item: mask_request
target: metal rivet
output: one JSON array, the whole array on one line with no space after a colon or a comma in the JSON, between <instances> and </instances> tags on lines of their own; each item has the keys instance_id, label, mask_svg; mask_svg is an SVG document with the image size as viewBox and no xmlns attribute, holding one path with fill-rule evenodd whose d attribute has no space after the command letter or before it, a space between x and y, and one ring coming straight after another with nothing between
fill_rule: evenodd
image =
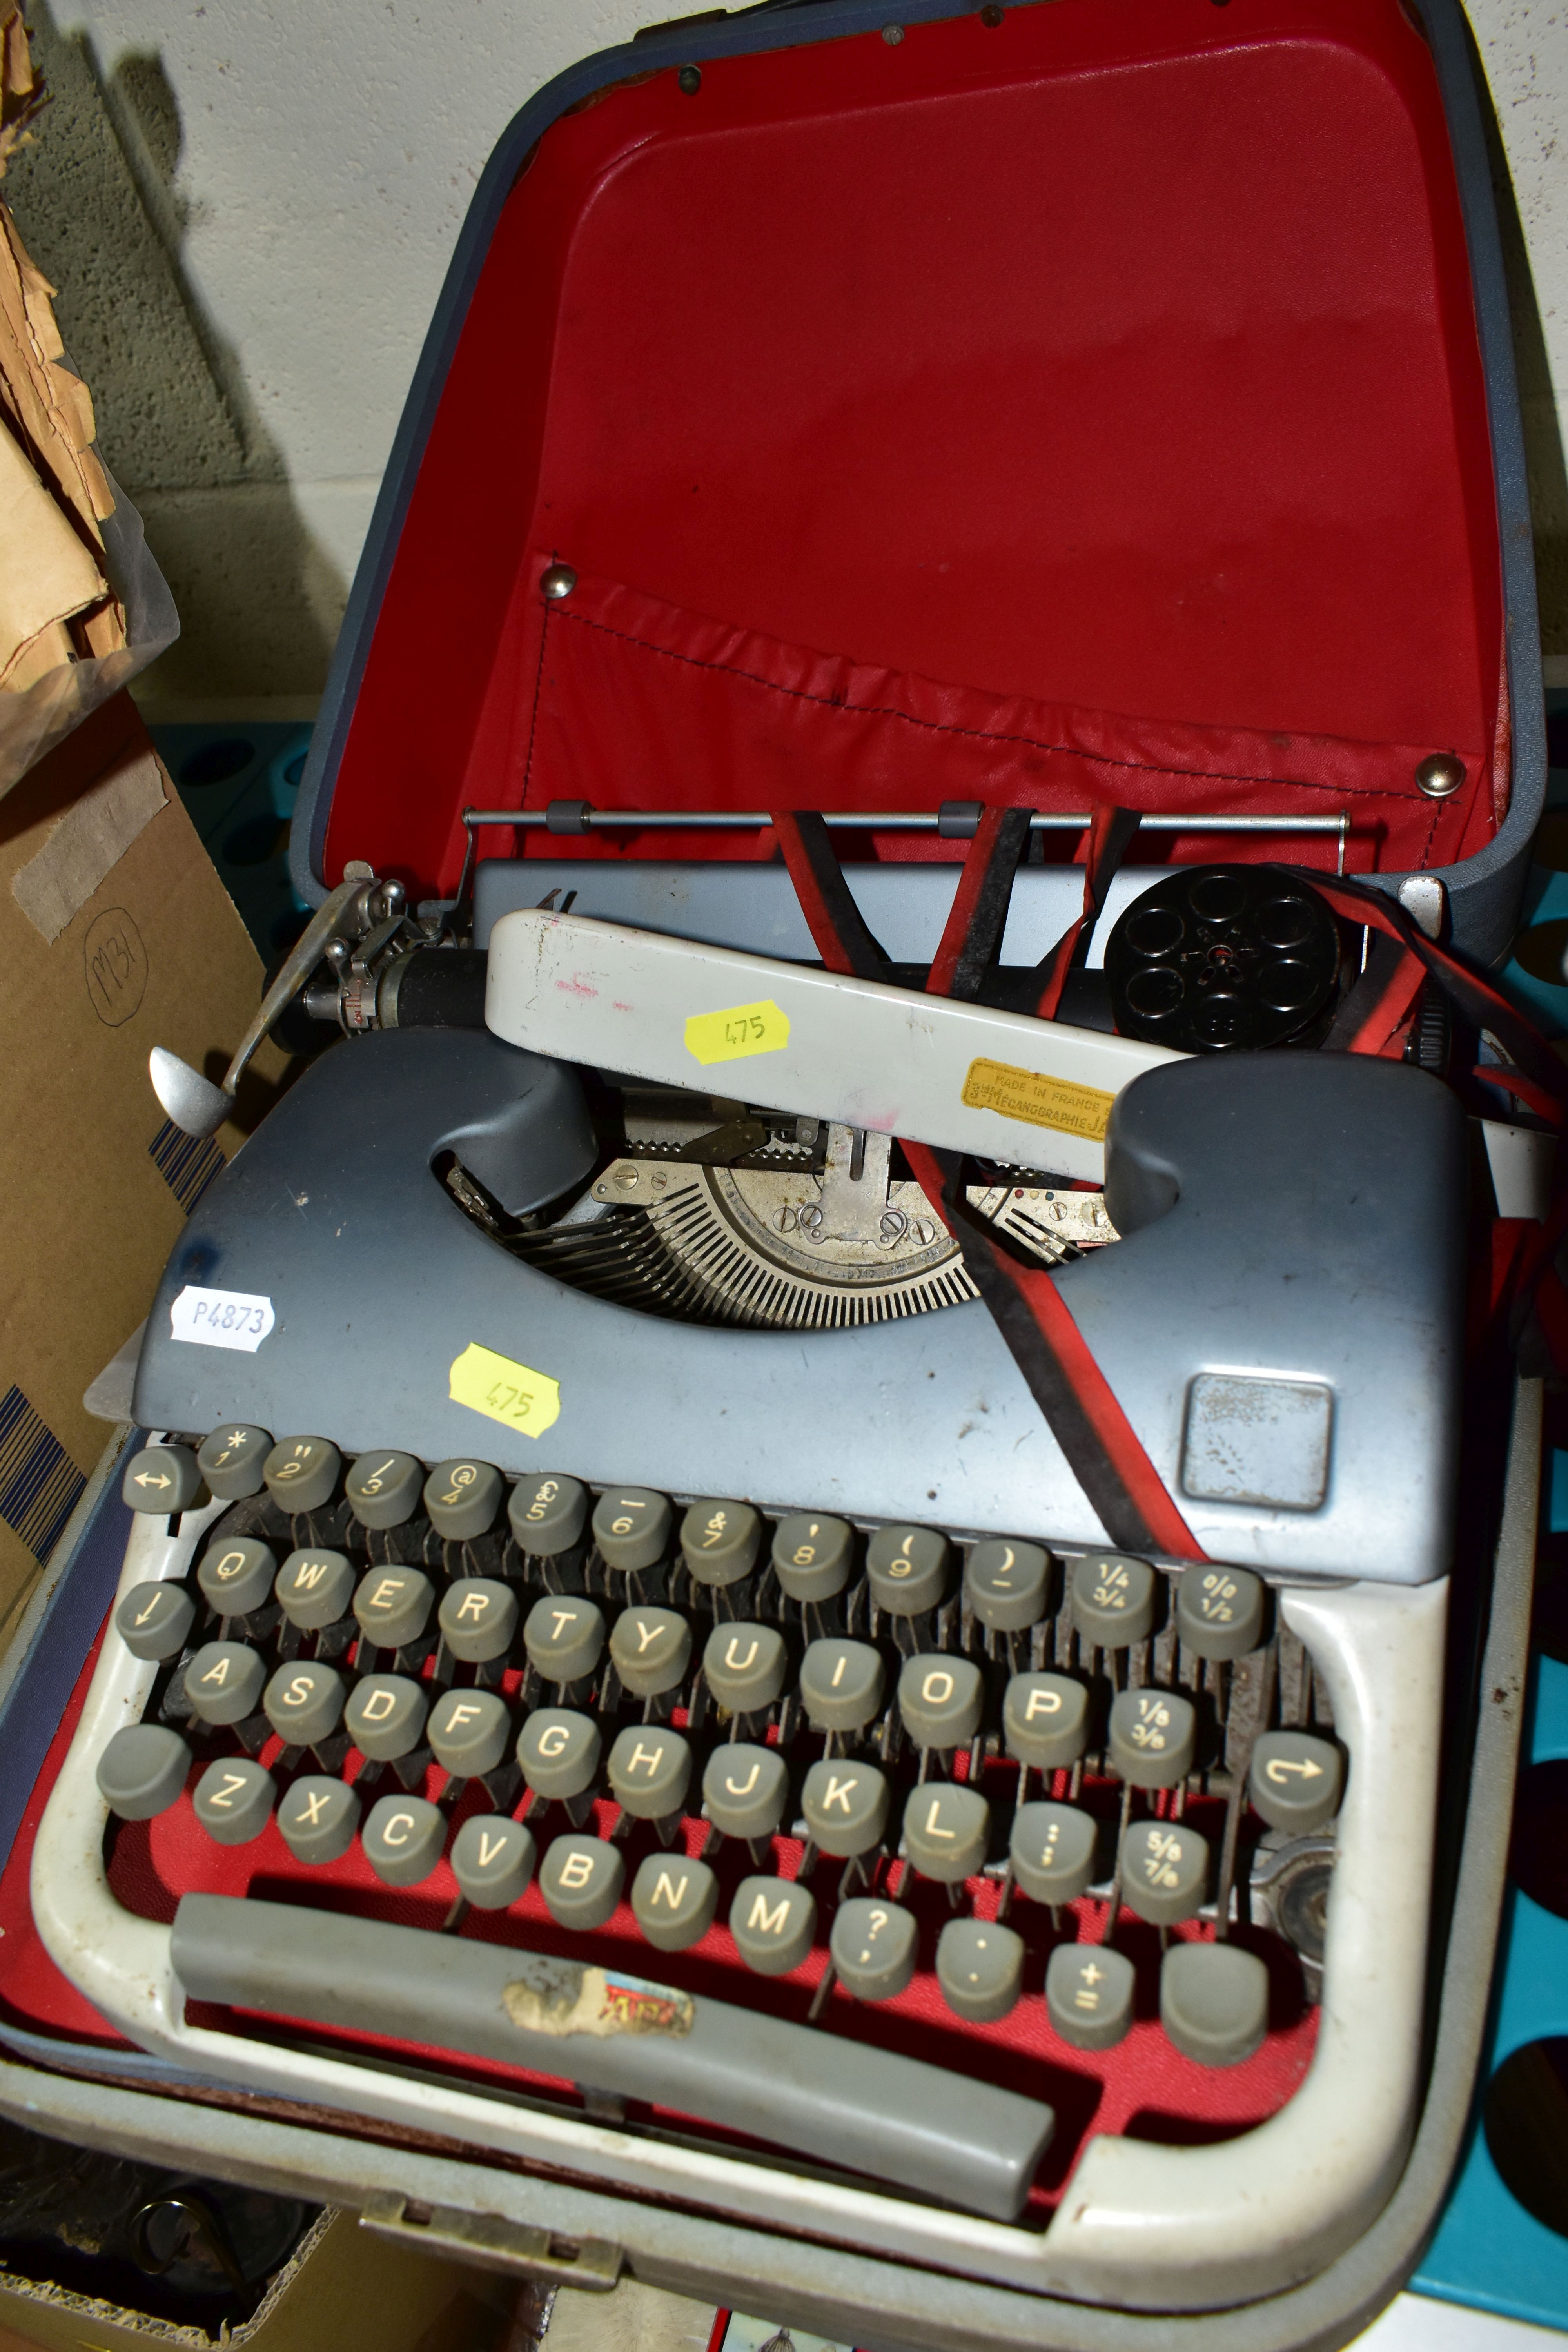
<instances>
[{"instance_id":1,"label":"metal rivet","mask_svg":"<svg viewBox=\"0 0 1568 2352\"><path fill-rule=\"evenodd\" d=\"M567 565L556 563L548 568L542 576L540 583L542 592L548 600L559 601L570 596L577 583L577 573Z\"/></svg>"},{"instance_id":2,"label":"metal rivet","mask_svg":"<svg viewBox=\"0 0 1568 2352\"><path fill-rule=\"evenodd\" d=\"M701 71L697 66L689 64L679 68L678 75L678 87L684 95L694 95L700 90L701 84Z\"/></svg>"},{"instance_id":3,"label":"metal rivet","mask_svg":"<svg viewBox=\"0 0 1568 2352\"><path fill-rule=\"evenodd\" d=\"M904 29L900 25L893 24L884 27L881 37L888 46L892 47L900 44L904 37Z\"/></svg>"},{"instance_id":4,"label":"metal rivet","mask_svg":"<svg viewBox=\"0 0 1568 2352\"><path fill-rule=\"evenodd\" d=\"M994 29L999 27L1004 20L1004 11L1001 5L995 5L995 0L988 0L988 5L982 7L979 13L982 25L988 28Z\"/></svg>"},{"instance_id":5,"label":"metal rivet","mask_svg":"<svg viewBox=\"0 0 1568 2352\"><path fill-rule=\"evenodd\" d=\"M1420 761L1415 772L1415 779L1421 793L1431 799L1446 799L1458 791L1466 782L1467 771L1465 765L1457 756L1450 753L1436 753Z\"/></svg>"}]
</instances>

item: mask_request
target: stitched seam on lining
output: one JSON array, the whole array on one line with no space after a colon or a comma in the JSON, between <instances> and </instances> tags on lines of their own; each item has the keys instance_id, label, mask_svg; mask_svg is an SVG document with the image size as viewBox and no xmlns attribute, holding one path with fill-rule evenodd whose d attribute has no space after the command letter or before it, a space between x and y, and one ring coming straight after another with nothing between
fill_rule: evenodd
<instances>
[{"instance_id":1,"label":"stitched seam on lining","mask_svg":"<svg viewBox=\"0 0 1568 2352\"><path fill-rule=\"evenodd\" d=\"M531 761L536 740L539 710L542 689L542 674L548 631L553 609L551 600L544 600L536 677L528 733L528 746L519 806L526 803L531 773Z\"/></svg>"},{"instance_id":2,"label":"stitched seam on lining","mask_svg":"<svg viewBox=\"0 0 1568 2352\"><path fill-rule=\"evenodd\" d=\"M1408 799L1387 787L1325 784L1296 777L1184 768L1123 758L1019 734L990 733L979 729L926 719L889 707L856 705L786 686L733 665L710 662L660 646L563 607L558 617L622 642L635 649L705 671L730 676L787 698L858 717L891 719L922 730L962 737L984 744L1009 744L1057 753L1115 770L1234 784L1244 783L1314 791L1339 797L1345 793L1393 803L1402 810L1409 805ZM1194 814L1193 830L1202 831L1201 812Z\"/></svg>"}]
</instances>

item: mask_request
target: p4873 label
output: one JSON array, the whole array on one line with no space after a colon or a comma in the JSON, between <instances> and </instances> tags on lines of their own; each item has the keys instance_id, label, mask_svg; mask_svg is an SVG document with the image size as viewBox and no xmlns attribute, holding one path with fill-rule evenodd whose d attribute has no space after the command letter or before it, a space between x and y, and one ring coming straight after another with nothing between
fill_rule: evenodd
<instances>
[{"instance_id":1,"label":"p4873 label","mask_svg":"<svg viewBox=\"0 0 1568 2352\"><path fill-rule=\"evenodd\" d=\"M273 1304L268 1297L186 1285L174 1302L170 1309L172 1336L176 1340L254 1353L275 1326Z\"/></svg>"}]
</instances>

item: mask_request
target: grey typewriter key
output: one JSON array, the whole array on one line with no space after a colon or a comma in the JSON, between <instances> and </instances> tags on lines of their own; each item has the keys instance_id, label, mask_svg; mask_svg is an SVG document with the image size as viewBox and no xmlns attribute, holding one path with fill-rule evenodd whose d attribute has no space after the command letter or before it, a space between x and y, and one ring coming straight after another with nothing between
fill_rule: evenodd
<instances>
[{"instance_id":1,"label":"grey typewriter key","mask_svg":"<svg viewBox=\"0 0 1568 2352\"><path fill-rule=\"evenodd\" d=\"M137 1453L127 1465L121 1482L122 1498L134 1512L171 1516L189 1508L203 1491L204 1480L196 1454L185 1446L153 1446Z\"/></svg>"},{"instance_id":2,"label":"grey typewriter key","mask_svg":"<svg viewBox=\"0 0 1568 2352\"><path fill-rule=\"evenodd\" d=\"M676 1731L637 1725L622 1731L612 1745L605 1767L612 1793L626 1811L639 1819L662 1820L683 1808L694 1761L688 1739Z\"/></svg>"},{"instance_id":3,"label":"grey typewriter key","mask_svg":"<svg viewBox=\"0 0 1568 2352\"><path fill-rule=\"evenodd\" d=\"M1040 1546L994 1538L975 1544L970 1551L963 1576L963 1595L978 1621L995 1631L1022 1631L1033 1625L1046 1613L1050 1557Z\"/></svg>"},{"instance_id":4,"label":"grey typewriter key","mask_svg":"<svg viewBox=\"0 0 1568 2352\"><path fill-rule=\"evenodd\" d=\"M666 1496L652 1490L630 1487L612 1489L602 1496L594 1510L592 1524L594 1539L606 1566L629 1574L653 1567L666 1555L673 1523L673 1508Z\"/></svg>"},{"instance_id":5,"label":"grey typewriter key","mask_svg":"<svg viewBox=\"0 0 1568 2352\"><path fill-rule=\"evenodd\" d=\"M868 1644L847 1640L819 1640L809 1644L803 1658L799 1691L807 1717L815 1728L832 1731L858 1731L873 1721L882 1709L886 1676L880 1654Z\"/></svg>"},{"instance_id":6,"label":"grey typewriter key","mask_svg":"<svg viewBox=\"0 0 1568 2352\"><path fill-rule=\"evenodd\" d=\"M788 1660L784 1637L776 1628L752 1622L738 1622L716 1627L705 1644L702 1671L715 1703L734 1713L754 1713L770 1707L783 1692Z\"/></svg>"},{"instance_id":7,"label":"grey typewriter key","mask_svg":"<svg viewBox=\"0 0 1568 2352\"><path fill-rule=\"evenodd\" d=\"M989 1829L989 1807L978 1790L958 1784L928 1781L914 1789L906 1803L903 1821L904 1851L919 1874L949 1885L960 1884L982 1870L986 1855Z\"/></svg>"},{"instance_id":8,"label":"grey typewriter key","mask_svg":"<svg viewBox=\"0 0 1568 2352\"><path fill-rule=\"evenodd\" d=\"M277 1815L279 1831L296 1860L308 1864L326 1864L338 1859L350 1849L360 1820L361 1802L352 1788L336 1779L315 1775L295 1780L282 1800Z\"/></svg>"},{"instance_id":9,"label":"grey typewriter key","mask_svg":"<svg viewBox=\"0 0 1568 2352\"><path fill-rule=\"evenodd\" d=\"M1075 2048L1100 2052L1122 2042L1132 2026L1136 1972L1125 1955L1105 1945L1060 1945L1050 1954L1046 1980L1047 2012L1056 2034Z\"/></svg>"},{"instance_id":10,"label":"grey typewriter key","mask_svg":"<svg viewBox=\"0 0 1568 2352\"><path fill-rule=\"evenodd\" d=\"M343 1677L328 1665L307 1662L282 1666L270 1677L262 1700L267 1717L281 1738L291 1746L316 1746L332 1736L340 1727L345 1698Z\"/></svg>"},{"instance_id":11,"label":"grey typewriter key","mask_svg":"<svg viewBox=\"0 0 1568 2352\"><path fill-rule=\"evenodd\" d=\"M1168 2040L1187 2057L1207 2066L1225 2067L1242 2063L1259 2048L1267 2032L1269 1978L1264 1962L1254 1954L1229 1943L1179 1942L1167 1950L1161 1968L1161 2020Z\"/></svg>"},{"instance_id":12,"label":"grey typewriter key","mask_svg":"<svg viewBox=\"0 0 1568 2352\"><path fill-rule=\"evenodd\" d=\"M1109 1754L1112 1769L1132 1786L1143 1788L1172 1787L1193 1769L1196 1728L1195 1710L1188 1699L1162 1690L1146 1687L1119 1692L1112 1701L1109 1723Z\"/></svg>"},{"instance_id":13,"label":"grey typewriter key","mask_svg":"<svg viewBox=\"0 0 1568 2352\"><path fill-rule=\"evenodd\" d=\"M1265 1591L1261 1579L1246 1570L1194 1566L1184 1571L1177 1582L1176 1622L1182 1643L1201 1658L1224 1661L1240 1658L1258 1647L1263 1638Z\"/></svg>"},{"instance_id":14,"label":"grey typewriter key","mask_svg":"<svg viewBox=\"0 0 1568 2352\"><path fill-rule=\"evenodd\" d=\"M971 2022L990 2023L1007 2016L1016 2006L1022 1991L1024 1955L1023 1938L1003 1924L954 1917L944 1926L937 1941L936 1971L943 1999L957 2016Z\"/></svg>"},{"instance_id":15,"label":"grey typewriter key","mask_svg":"<svg viewBox=\"0 0 1568 2352\"><path fill-rule=\"evenodd\" d=\"M503 1493L503 1480L494 1465L468 1459L452 1459L437 1465L424 1483L423 1496L426 1510L437 1532L446 1540L471 1540L488 1532L498 1517Z\"/></svg>"},{"instance_id":16,"label":"grey typewriter key","mask_svg":"<svg viewBox=\"0 0 1568 2352\"><path fill-rule=\"evenodd\" d=\"M268 1669L259 1653L243 1643L216 1641L204 1645L187 1662L184 1679L185 1694L195 1716L211 1725L226 1725L242 1721L258 1710Z\"/></svg>"},{"instance_id":17,"label":"grey typewriter key","mask_svg":"<svg viewBox=\"0 0 1568 2352\"><path fill-rule=\"evenodd\" d=\"M520 1479L508 1499L508 1519L518 1545L525 1553L552 1558L564 1551L580 1540L587 1516L589 1496L575 1478L543 1475Z\"/></svg>"},{"instance_id":18,"label":"grey typewriter key","mask_svg":"<svg viewBox=\"0 0 1568 2352\"><path fill-rule=\"evenodd\" d=\"M1141 1560L1119 1554L1099 1552L1076 1561L1070 1575L1071 1611L1079 1635L1086 1643L1106 1649L1128 1648L1148 1637L1154 1626L1159 1583L1154 1570Z\"/></svg>"},{"instance_id":19,"label":"grey typewriter key","mask_svg":"<svg viewBox=\"0 0 1568 2352\"><path fill-rule=\"evenodd\" d=\"M802 1810L812 1839L829 1855L846 1859L867 1852L880 1843L887 1823L890 1801L889 1784L880 1769L867 1764L826 1759L808 1769L802 1790Z\"/></svg>"},{"instance_id":20,"label":"grey typewriter key","mask_svg":"<svg viewBox=\"0 0 1568 2352\"><path fill-rule=\"evenodd\" d=\"M240 1538L210 1547L197 1568L197 1583L211 1607L221 1617L245 1615L267 1606L272 1600L278 1562L269 1547L255 1538Z\"/></svg>"},{"instance_id":21,"label":"grey typewriter key","mask_svg":"<svg viewBox=\"0 0 1568 2352\"><path fill-rule=\"evenodd\" d=\"M1024 1805L1016 1812L1010 1834L1009 1853L1014 1875L1023 1893L1033 1900L1052 1905L1069 1904L1084 1893L1096 1875L1097 1826L1091 1815L1068 1805L1042 1801Z\"/></svg>"},{"instance_id":22,"label":"grey typewriter key","mask_svg":"<svg viewBox=\"0 0 1568 2352\"><path fill-rule=\"evenodd\" d=\"M586 1835L570 1834L557 1837L547 1851L539 1872L539 1887L548 1908L558 1924L570 1928L591 1931L604 1925L617 1907L624 1876L624 1862L619 1847Z\"/></svg>"},{"instance_id":23,"label":"grey typewriter key","mask_svg":"<svg viewBox=\"0 0 1568 2352\"><path fill-rule=\"evenodd\" d=\"M533 1604L524 1623L523 1639L530 1661L544 1681L569 1685L593 1674L603 1654L605 1635L605 1617L595 1603L580 1596L549 1595Z\"/></svg>"},{"instance_id":24,"label":"grey typewriter key","mask_svg":"<svg viewBox=\"0 0 1568 2352\"><path fill-rule=\"evenodd\" d=\"M624 1610L611 1631L608 1643L610 1659L625 1688L635 1696L645 1698L659 1696L679 1685L688 1675L692 1644L691 1630L686 1619L667 1608L643 1607Z\"/></svg>"},{"instance_id":25,"label":"grey typewriter key","mask_svg":"<svg viewBox=\"0 0 1568 2352\"><path fill-rule=\"evenodd\" d=\"M287 1512L301 1513L323 1507L331 1498L342 1468L341 1456L335 1445L320 1437L301 1436L283 1438L274 1446L264 1465L264 1478L268 1490Z\"/></svg>"},{"instance_id":26,"label":"grey typewriter key","mask_svg":"<svg viewBox=\"0 0 1568 2352\"><path fill-rule=\"evenodd\" d=\"M681 1552L690 1575L698 1581L711 1588L727 1586L748 1575L755 1563L761 1542L762 1524L757 1511L743 1502L723 1499L696 1501L684 1514L680 1529Z\"/></svg>"},{"instance_id":27,"label":"grey typewriter key","mask_svg":"<svg viewBox=\"0 0 1568 2352\"><path fill-rule=\"evenodd\" d=\"M795 1513L778 1523L773 1541L772 1563L785 1596L799 1602L821 1602L839 1593L848 1582L851 1570L853 1537L850 1528L838 1517Z\"/></svg>"},{"instance_id":28,"label":"grey typewriter key","mask_svg":"<svg viewBox=\"0 0 1568 2352\"><path fill-rule=\"evenodd\" d=\"M203 1776L194 1794L193 1806L197 1820L211 1837L221 1844L248 1843L262 1833L270 1817L277 1791L271 1776L251 1759L241 1757L216 1761Z\"/></svg>"},{"instance_id":29,"label":"grey typewriter key","mask_svg":"<svg viewBox=\"0 0 1568 2352\"><path fill-rule=\"evenodd\" d=\"M1184 1825L1157 1822L1146 1822L1131 1825L1122 1841L1120 1864L1122 1901L1142 1918L1156 1926L1173 1925L1195 1916L1205 1895L1210 1858L1205 1839Z\"/></svg>"},{"instance_id":30,"label":"grey typewriter key","mask_svg":"<svg viewBox=\"0 0 1568 2352\"><path fill-rule=\"evenodd\" d=\"M1020 1762L1044 1770L1071 1766L1083 1753L1088 1743L1089 1703L1086 1688L1067 1676L1047 1673L1029 1673L1011 1677L1004 1699L1004 1735L1008 1753Z\"/></svg>"},{"instance_id":31,"label":"grey typewriter key","mask_svg":"<svg viewBox=\"0 0 1568 2352\"><path fill-rule=\"evenodd\" d=\"M404 1525L419 1511L425 1475L423 1464L407 1453L393 1449L380 1449L358 1454L345 1476L344 1492L356 1521L369 1529L383 1530Z\"/></svg>"},{"instance_id":32,"label":"grey typewriter key","mask_svg":"<svg viewBox=\"0 0 1568 2352\"><path fill-rule=\"evenodd\" d=\"M788 1788L788 1771L783 1757L775 1748L735 1741L717 1748L710 1758L703 1774L702 1793L707 1816L722 1835L756 1840L773 1834L780 1826Z\"/></svg>"},{"instance_id":33,"label":"grey typewriter key","mask_svg":"<svg viewBox=\"0 0 1568 2352\"><path fill-rule=\"evenodd\" d=\"M119 1603L114 1616L117 1630L133 1655L143 1660L161 1660L179 1654L195 1618L195 1605L188 1592L178 1582L147 1582L134 1587Z\"/></svg>"},{"instance_id":34,"label":"grey typewriter key","mask_svg":"<svg viewBox=\"0 0 1568 2352\"><path fill-rule=\"evenodd\" d=\"M435 1601L435 1591L430 1580L416 1569L399 1567L373 1569L362 1578L353 1596L353 1614L369 1643L374 1646L395 1650L416 1642L424 1633Z\"/></svg>"},{"instance_id":35,"label":"grey typewriter key","mask_svg":"<svg viewBox=\"0 0 1568 2352\"><path fill-rule=\"evenodd\" d=\"M406 1676L377 1674L362 1678L352 1690L343 1712L343 1728L364 1757L376 1761L395 1760L412 1752L419 1744L426 1726L426 1702L422 1685Z\"/></svg>"},{"instance_id":36,"label":"grey typewriter key","mask_svg":"<svg viewBox=\"0 0 1568 2352\"><path fill-rule=\"evenodd\" d=\"M1271 1828L1300 1832L1314 1831L1333 1818L1340 1806L1343 1765L1341 1750L1328 1741L1298 1730L1264 1732L1254 1746L1249 1781L1250 1801Z\"/></svg>"},{"instance_id":37,"label":"grey typewriter key","mask_svg":"<svg viewBox=\"0 0 1568 2352\"><path fill-rule=\"evenodd\" d=\"M729 1913L729 1927L742 1961L755 1972L770 1976L785 1974L799 1967L811 1954L815 1939L816 1905L809 1890L797 1883L759 1874L741 1881Z\"/></svg>"},{"instance_id":38,"label":"grey typewriter key","mask_svg":"<svg viewBox=\"0 0 1568 2352\"><path fill-rule=\"evenodd\" d=\"M452 1656L471 1663L485 1663L506 1654L516 1633L520 1612L518 1597L510 1587L492 1579L465 1579L453 1583L443 1596L437 1613L438 1626Z\"/></svg>"},{"instance_id":39,"label":"grey typewriter key","mask_svg":"<svg viewBox=\"0 0 1568 2352\"><path fill-rule=\"evenodd\" d=\"M302 1631L321 1630L343 1619L352 1605L356 1580L355 1570L348 1557L340 1551L301 1548L289 1553L275 1580L274 1591L287 1621Z\"/></svg>"},{"instance_id":40,"label":"grey typewriter key","mask_svg":"<svg viewBox=\"0 0 1568 2352\"><path fill-rule=\"evenodd\" d=\"M541 1800L568 1800L584 1793L592 1785L597 1772L602 1745L598 1725L590 1717L572 1710L539 1709L529 1715L518 1735L515 1752L527 1784Z\"/></svg>"},{"instance_id":41,"label":"grey typewriter key","mask_svg":"<svg viewBox=\"0 0 1568 2352\"><path fill-rule=\"evenodd\" d=\"M629 1893L633 1913L646 1939L660 1950L684 1950L700 1940L711 1926L718 1906L719 1883L713 1872L703 1863L674 1855L650 1854L639 1864Z\"/></svg>"},{"instance_id":42,"label":"grey typewriter key","mask_svg":"<svg viewBox=\"0 0 1568 2352\"><path fill-rule=\"evenodd\" d=\"M502 1910L521 1898L531 1878L535 1861L534 1837L521 1822L497 1815L470 1816L457 1832L448 1860L462 1895L477 1909Z\"/></svg>"},{"instance_id":43,"label":"grey typewriter key","mask_svg":"<svg viewBox=\"0 0 1568 2352\"><path fill-rule=\"evenodd\" d=\"M839 1980L855 1999L870 2001L892 1999L904 1991L912 1979L917 1954L918 1930L913 1913L890 1902L858 1897L840 1904L833 1920L829 1954Z\"/></svg>"},{"instance_id":44,"label":"grey typewriter key","mask_svg":"<svg viewBox=\"0 0 1568 2352\"><path fill-rule=\"evenodd\" d=\"M128 1821L150 1820L171 1807L182 1793L192 1760L192 1750L173 1728L153 1724L133 1724L112 1734L97 1765L97 1785L114 1813Z\"/></svg>"},{"instance_id":45,"label":"grey typewriter key","mask_svg":"<svg viewBox=\"0 0 1568 2352\"><path fill-rule=\"evenodd\" d=\"M898 1616L916 1616L940 1604L948 1589L950 1548L946 1538L930 1528L897 1526L879 1529L869 1539L866 1565L872 1601L879 1608Z\"/></svg>"},{"instance_id":46,"label":"grey typewriter key","mask_svg":"<svg viewBox=\"0 0 1568 2352\"><path fill-rule=\"evenodd\" d=\"M898 1688L899 1709L908 1734L918 1748L946 1750L967 1746L979 1727L984 1702L984 1683L979 1668L967 1659L926 1654L907 1661L901 1668Z\"/></svg>"},{"instance_id":47,"label":"grey typewriter key","mask_svg":"<svg viewBox=\"0 0 1568 2352\"><path fill-rule=\"evenodd\" d=\"M437 1762L454 1777L471 1778L492 1771L500 1762L510 1745L510 1719L508 1706L497 1692L458 1688L443 1695L430 1713L426 1736Z\"/></svg>"},{"instance_id":48,"label":"grey typewriter key","mask_svg":"<svg viewBox=\"0 0 1568 2352\"><path fill-rule=\"evenodd\" d=\"M196 1458L210 1494L220 1500L232 1501L247 1498L262 1490L264 1465L274 1443L271 1433L252 1425L228 1423L208 1434L198 1450Z\"/></svg>"},{"instance_id":49,"label":"grey typewriter key","mask_svg":"<svg viewBox=\"0 0 1568 2352\"><path fill-rule=\"evenodd\" d=\"M384 1882L394 1886L413 1885L428 1877L441 1858L447 1825L445 1816L436 1805L415 1796L387 1795L374 1803L361 1832L361 1843L371 1866Z\"/></svg>"}]
</instances>

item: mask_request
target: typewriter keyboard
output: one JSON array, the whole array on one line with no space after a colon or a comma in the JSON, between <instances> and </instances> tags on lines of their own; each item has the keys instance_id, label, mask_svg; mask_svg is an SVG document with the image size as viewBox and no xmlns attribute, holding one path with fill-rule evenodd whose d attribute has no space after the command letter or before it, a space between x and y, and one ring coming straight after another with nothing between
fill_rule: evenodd
<instances>
[{"instance_id":1,"label":"typewriter keyboard","mask_svg":"<svg viewBox=\"0 0 1568 2352\"><path fill-rule=\"evenodd\" d=\"M1008 2217L1060 2185L1086 2126L1180 2101L1238 2131L1284 2104L1310 2057L1345 1759L1312 1664L1257 1575L1207 1564L1172 1573L1115 1552L1059 1553L1036 1538L972 1540L924 1524L852 1526L828 1514L501 1473L479 1459L427 1465L394 1447L344 1459L327 1439L229 1424L199 1442L154 1443L129 1464L123 1492L150 1529L206 1509L189 1571L122 1586L110 1635L152 1670L143 1715L109 1738L96 1769L111 1815L110 1881L129 1909L175 1897L174 1967L195 1999L493 2063L510 2047L548 2077L551 2021L597 1967L625 2017L673 2028L599 2036L573 2080L595 2116L647 2106ZM787 2095L759 2084L756 2035L784 2034ZM1142 2073L1110 2097L1110 2072L1136 2047Z\"/></svg>"}]
</instances>

